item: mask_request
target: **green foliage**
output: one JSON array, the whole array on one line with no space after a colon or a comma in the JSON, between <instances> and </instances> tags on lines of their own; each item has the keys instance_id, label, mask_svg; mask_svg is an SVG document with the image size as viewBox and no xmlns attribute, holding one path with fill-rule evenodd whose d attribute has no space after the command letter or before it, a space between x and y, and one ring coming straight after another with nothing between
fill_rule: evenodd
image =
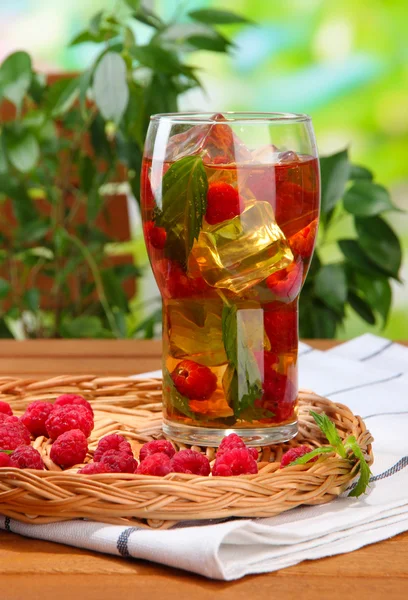
<instances>
[{"instance_id":1,"label":"green foliage","mask_svg":"<svg viewBox=\"0 0 408 600\"><path fill-rule=\"evenodd\" d=\"M333 338L343 324L348 308L370 325L374 325L380 319L385 327L392 302L391 279L398 280L402 259L402 253L400 241L391 227L383 218L383 213L399 210L392 204L388 190L373 181L373 175L367 168L350 163L347 150L325 157L321 157L321 185L322 191L320 229L318 240L310 271L301 294L300 305L300 336L307 338ZM337 223L346 217L353 221L355 236L349 239L338 239L335 232ZM324 263L326 245L333 242L337 244L343 258L337 262Z\"/></svg>"},{"instance_id":2,"label":"green foliage","mask_svg":"<svg viewBox=\"0 0 408 600\"><path fill-rule=\"evenodd\" d=\"M123 0L123 9L116 14L100 10L70 44L92 43L98 51L93 64L79 76L61 79L51 84L33 70L31 59L26 52L16 52L7 57L0 67L0 98L15 104L15 120L0 123L0 209L2 217L0 243L0 337L11 337L17 320L25 337L129 337L135 335L152 336L159 314L158 309L140 325L135 325L123 287L124 281L136 274L113 264L108 255L108 248L115 240L100 229L100 216L106 214L105 186L118 180L118 174L125 168L130 188L138 201L143 145L151 113L177 111L179 95L200 85L197 69L186 61L195 49L228 53L234 44L217 28L232 25L238 28L247 19L226 10L204 9L188 13L189 23L165 22L139 0ZM398 238L383 217L383 212L395 210L385 189L373 181L373 174L364 167L351 164L346 150L321 159L322 189L321 233L309 275L302 293L301 312L301 334L306 337L333 337L342 323L348 306L369 323L380 318L385 324L392 302L390 278L399 279L401 250ZM201 163L189 158L195 166L186 173L196 180L196 195L182 200L186 226L181 242L187 252L196 236L205 206L205 184ZM324 261L326 243L339 219L347 215L355 222L355 236L336 240L343 259L337 263ZM133 28L140 22L150 29L151 38L140 45ZM3 223L3 201L8 198L13 217ZM247 394L256 396L256 385L249 376ZM171 184L171 168L166 177Z\"/></svg>"},{"instance_id":3,"label":"green foliage","mask_svg":"<svg viewBox=\"0 0 408 600\"><path fill-rule=\"evenodd\" d=\"M176 111L179 94L200 85L195 67L186 64L184 52L197 48L227 53L232 44L217 30L216 25L245 23L245 19L230 12L213 10L192 12L190 24L178 25L178 37L170 36L174 22L167 23L138 0L124 0L124 9L115 14L101 10L91 20L87 29L79 33L70 45L93 43L99 50L92 65L80 76L63 78L51 84L33 70L30 56L23 51L9 55L0 67L0 101L6 99L14 104L16 111L14 120L0 123L0 209L1 213L0 260L0 337L10 337L17 321L25 337L129 337L142 334L151 338L160 310L135 327L123 285L126 279L141 275L134 266L115 265L109 257L108 248L115 240L101 229L100 216L106 213L105 185L117 181L120 166L127 169L128 181L135 197L139 198L140 171L144 140L151 113ZM205 210L207 182L201 159L194 157L183 160L184 174L196 185L188 186L195 191L189 198L181 195L178 205L186 217L181 242L187 253L198 233ZM133 25L143 23L151 28L151 41L140 46L135 39ZM171 168L165 179L169 183L168 196L177 193ZM3 218L4 198L10 202L13 214L10 221ZM199 23L200 36L191 36L193 23ZM171 220L171 216L164 210L163 221Z\"/></svg>"}]
</instances>

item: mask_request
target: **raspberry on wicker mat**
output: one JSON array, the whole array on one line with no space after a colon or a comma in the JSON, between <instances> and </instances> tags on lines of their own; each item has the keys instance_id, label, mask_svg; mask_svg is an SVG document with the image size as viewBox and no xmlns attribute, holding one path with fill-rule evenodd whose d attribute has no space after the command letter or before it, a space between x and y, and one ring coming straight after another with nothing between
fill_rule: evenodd
<instances>
[{"instance_id":1,"label":"raspberry on wicker mat","mask_svg":"<svg viewBox=\"0 0 408 600\"><path fill-rule=\"evenodd\" d=\"M34 437L43 436L47 436L47 432L45 424L48 417L53 410L54 406L50 403L41 401L35 401L28 406L25 412L20 419Z\"/></svg>"},{"instance_id":2,"label":"raspberry on wicker mat","mask_svg":"<svg viewBox=\"0 0 408 600\"><path fill-rule=\"evenodd\" d=\"M241 437L234 433L232 433L227 436L223 438L217 451L217 458L221 457L225 452L236 448L241 449L245 449L246 448L253 458L257 461L258 455L258 451L254 448L247 448L244 442Z\"/></svg>"},{"instance_id":3,"label":"raspberry on wicker mat","mask_svg":"<svg viewBox=\"0 0 408 600\"><path fill-rule=\"evenodd\" d=\"M153 440L148 442L141 447L139 457L140 461L144 460L149 456L158 453L165 453L171 458L175 455L175 450L173 446L170 441L166 440Z\"/></svg>"},{"instance_id":4,"label":"raspberry on wicker mat","mask_svg":"<svg viewBox=\"0 0 408 600\"><path fill-rule=\"evenodd\" d=\"M108 450L102 457L100 462L103 464L108 465L112 472L123 473L134 473L138 465L137 461L134 459L133 455L121 451L115 450Z\"/></svg>"},{"instance_id":5,"label":"raspberry on wicker mat","mask_svg":"<svg viewBox=\"0 0 408 600\"><path fill-rule=\"evenodd\" d=\"M44 470L44 464L40 454L36 449L31 446L19 446L10 457L10 466L21 469L31 469Z\"/></svg>"},{"instance_id":6,"label":"raspberry on wicker mat","mask_svg":"<svg viewBox=\"0 0 408 600\"><path fill-rule=\"evenodd\" d=\"M193 450L185 449L175 454L171 460L172 472L183 473L205 476L209 475L211 470L208 458L204 455Z\"/></svg>"},{"instance_id":7,"label":"raspberry on wicker mat","mask_svg":"<svg viewBox=\"0 0 408 600\"><path fill-rule=\"evenodd\" d=\"M104 437L99 440L98 445L94 453L94 461L99 462L104 454L110 450L115 450L128 453L128 454L133 455L132 450L130 444L123 435L116 434L111 434Z\"/></svg>"},{"instance_id":8,"label":"raspberry on wicker mat","mask_svg":"<svg viewBox=\"0 0 408 600\"><path fill-rule=\"evenodd\" d=\"M312 451L311 447L304 445L302 445L297 447L291 448L288 451L284 453L281 459L280 468L284 468L294 461L307 453ZM312 462L316 461L318 457L316 456L311 459L307 462Z\"/></svg>"},{"instance_id":9,"label":"raspberry on wicker mat","mask_svg":"<svg viewBox=\"0 0 408 600\"><path fill-rule=\"evenodd\" d=\"M93 416L86 407L79 405L67 405L65 406L54 407L54 409L47 419L46 424L46 428L49 436L52 440L56 440L59 436L68 431L75 430L81 430L87 439L89 436L94 426Z\"/></svg>"},{"instance_id":10,"label":"raspberry on wicker mat","mask_svg":"<svg viewBox=\"0 0 408 600\"><path fill-rule=\"evenodd\" d=\"M109 473L113 471L109 468L109 465L98 462L91 462L93 463L89 463L83 467L77 473L90 475L95 474Z\"/></svg>"},{"instance_id":11,"label":"raspberry on wicker mat","mask_svg":"<svg viewBox=\"0 0 408 600\"><path fill-rule=\"evenodd\" d=\"M68 405L75 406L83 406L89 410L93 415L94 413L91 404L81 396L76 394L64 394L56 398L54 406L64 406Z\"/></svg>"},{"instance_id":12,"label":"raspberry on wicker mat","mask_svg":"<svg viewBox=\"0 0 408 600\"><path fill-rule=\"evenodd\" d=\"M12 410L9 404L3 401L0 401L0 413L7 415L12 416L13 414Z\"/></svg>"},{"instance_id":13,"label":"raspberry on wicker mat","mask_svg":"<svg viewBox=\"0 0 408 600\"><path fill-rule=\"evenodd\" d=\"M213 476L235 476L245 474L256 474L258 471L258 467L257 463L253 457L248 451L248 449L236 448L226 451L221 457L217 457L212 470Z\"/></svg>"},{"instance_id":14,"label":"raspberry on wicker mat","mask_svg":"<svg viewBox=\"0 0 408 600\"><path fill-rule=\"evenodd\" d=\"M50 455L52 461L63 469L71 467L77 464L82 464L88 451L87 440L83 432L79 430L72 430L64 433L52 444Z\"/></svg>"},{"instance_id":15,"label":"raspberry on wicker mat","mask_svg":"<svg viewBox=\"0 0 408 600\"><path fill-rule=\"evenodd\" d=\"M172 472L171 461L167 454L163 453L157 453L146 457L138 466L135 472L136 474L157 476L161 477L166 475Z\"/></svg>"},{"instance_id":16,"label":"raspberry on wicker mat","mask_svg":"<svg viewBox=\"0 0 408 600\"><path fill-rule=\"evenodd\" d=\"M10 457L9 455L5 453L0 451L0 468L2 467L6 467L10 466Z\"/></svg>"},{"instance_id":17,"label":"raspberry on wicker mat","mask_svg":"<svg viewBox=\"0 0 408 600\"><path fill-rule=\"evenodd\" d=\"M31 440L30 433L26 427L21 423L17 417L14 416L8 417L0 423L0 449L7 450L15 450L18 446L25 445L29 445Z\"/></svg>"}]
</instances>

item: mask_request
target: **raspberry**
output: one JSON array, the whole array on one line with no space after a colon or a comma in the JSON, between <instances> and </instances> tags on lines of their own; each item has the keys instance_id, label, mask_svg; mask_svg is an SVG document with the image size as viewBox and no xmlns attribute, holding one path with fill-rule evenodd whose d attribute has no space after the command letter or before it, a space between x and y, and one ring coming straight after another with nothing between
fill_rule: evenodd
<instances>
[{"instance_id":1,"label":"raspberry","mask_svg":"<svg viewBox=\"0 0 408 600\"><path fill-rule=\"evenodd\" d=\"M217 457L212 470L213 476L233 476L245 474L254 474L258 473L258 466L256 461L247 448L233 448L232 450L228 450L219 457Z\"/></svg>"},{"instance_id":2,"label":"raspberry","mask_svg":"<svg viewBox=\"0 0 408 600\"><path fill-rule=\"evenodd\" d=\"M218 449L217 454L217 458L221 457L225 453L233 449L247 449L251 456L256 460L258 457L258 451L254 448L247 448L243 440L235 433L232 433L227 436L223 438Z\"/></svg>"},{"instance_id":3,"label":"raspberry","mask_svg":"<svg viewBox=\"0 0 408 600\"><path fill-rule=\"evenodd\" d=\"M44 470L44 464L40 454L36 449L31 446L19 446L11 456L10 459L10 466L21 469L31 469Z\"/></svg>"},{"instance_id":4,"label":"raspberry","mask_svg":"<svg viewBox=\"0 0 408 600\"><path fill-rule=\"evenodd\" d=\"M0 401L0 413L3 414L7 415L12 416L13 414L12 410L9 404L3 401Z\"/></svg>"},{"instance_id":5,"label":"raspberry","mask_svg":"<svg viewBox=\"0 0 408 600\"><path fill-rule=\"evenodd\" d=\"M63 394L56 399L54 406L83 406L90 411L93 416L94 414L91 404L81 396L76 394Z\"/></svg>"},{"instance_id":6,"label":"raspberry","mask_svg":"<svg viewBox=\"0 0 408 600\"><path fill-rule=\"evenodd\" d=\"M154 440L145 444L141 447L139 457L140 461L144 461L147 457L157 453L165 453L170 459L175 455L175 450L172 444L167 440Z\"/></svg>"},{"instance_id":7,"label":"raspberry","mask_svg":"<svg viewBox=\"0 0 408 600\"><path fill-rule=\"evenodd\" d=\"M279 353L284 352L289 352L297 349L298 343L298 315L296 306L288 305L281 305L278 310L268 310L269 305L264 307L264 326L266 334L270 342L272 351Z\"/></svg>"},{"instance_id":8,"label":"raspberry","mask_svg":"<svg viewBox=\"0 0 408 600\"><path fill-rule=\"evenodd\" d=\"M116 434L111 434L104 437L99 440L97 448L94 453L94 461L99 462L105 453L111 450L120 451L120 452L129 454L133 456L132 450L130 444L122 435Z\"/></svg>"},{"instance_id":9,"label":"raspberry","mask_svg":"<svg viewBox=\"0 0 408 600\"><path fill-rule=\"evenodd\" d=\"M200 400L209 399L214 392L217 386L217 376L211 371L209 367L201 365L191 360L182 360L172 372L171 377L175 386L181 394L190 399L198 399Z\"/></svg>"},{"instance_id":10,"label":"raspberry","mask_svg":"<svg viewBox=\"0 0 408 600\"><path fill-rule=\"evenodd\" d=\"M307 226L310 216L311 212L317 212L318 202L318 197L316 193L305 189L296 183L289 181L278 182L276 186L275 211L275 217L278 224L287 238L291 236L301 229Z\"/></svg>"},{"instance_id":11,"label":"raspberry","mask_svg":"<svg viewBox=\"0 0 408 600\"><path fill-rule=\"evenodd\" d=\"M106 465L110 468L112 472L127 473L133 473L136 469L138 464L134 457L125 451L124 452L116 450L109 450L104 453L100 461L102 464Z\"/></svg>"},{"instance_id":12,"label":"raspberry","mask_svg":"<svg viewBox=\"0 0 408 600\"><path fill-rule=\"evenodd\" d=\"M303 264L299 261L297 262L292 262L288 267L279 270L269 276L265 282L268 288L272 291L275 296L281 300L291 302L298 296L302 284L303 268Z\"/></svg>"},{"instance_id":13,"label":"raspberry","mask_svg":"<svg viewBox=\"0 0 408 600\"><path fill-rule=\"evenodd\" d=\"M162 477L168 474L172 471L171 461L167 454L163 453L157 453L146 457L139 465L135 471L136 474L146 475L150 475Z\"/></svg>"},{"instance_id":14,"label":"raspberry","mask_svg":"<svg viewBox=\"0 0 408 600\"><path fill-rule=\"evenodd\" d=\"M200 453L192 450L186 449L175 454L171 461L172 470L173 472L199 475L206 476L210 474L210 465L207 457Z\"/></svg>"},{"instance_id":15,"label":"raspberry","mask_svg":"<svg viewBox=\"0 0 408 600\"><path fill-rule=\"evenodd\" d=\"M228 219L232 219L241 213L240 200L238 192L233 186L225 182L215 182L217 183L210 184L207 195L207 209L205 217L207 222L211 225L215 225Z\"/></svg>"},{"instance_id":16,"label":"raspberry","mask_svg":"<svg viewBox=\"0 0 408 600\"><path fill-rule=\"evenodd\" d=\"M88 475L106 473L113 472L108 464L104 464L100 462L93 462L87 464L78 471L78 473L82 474L86 474Z\"/></svg>"},{"instance_id":17,"label":"raspberry","mask_svg":"<svg viewBox=\"0 0 408 600\"><path fill-rule=\"evenodd\" d=\"M297 459L306 454L312 450L311 448L305 445L300 446L296 447L290 449L284 453L281 459L280 468L284 468ZM309 460L308 462L312 462L316 461L318 457L316 456Z\"/></svg>"},{"instance_id":18,"label":"raspberry","mask_svg":"<svg viewBox=\"0 0 408 600\"><path fill-rule=\"evenodd\" d=\"M303 258L308 258L312 255L317 231L318 227L318 220L316 219L310 223L310 224L294 235L290 237L288 241L291 248L294 254L299 256Z\"/></svg>"},{"instance_id":19,"label":"raspberry","mask_svg":"<svg viewBox=\"0 0 408 600\"><path fill-rule=\"evenodd\" d=\"M15 450L18 446L25 445L29 445L31 440L30 433L26 427L21 423L17 417L11 416L13 417L7 417L0 425L0 449L9 450Z\"/></svg>"},{"instance_id":20,"label":"raspberry","mask_svg":"<svg viewBox=\"0 0 408 600\"><path fill-rule=\"evenodd\" d=\"M292 416L294 420L294 412L297 394L296 387L287 376L273 369L265 370L263 386L263 395L261 399L255 401L255 407L270 411L274 415L260 420L263 423L280 423L289 420Z\"/></svg>"},{"instance_id":21,"label":"raspberry","mask_svg":"<svg viewBox=\"0 0 408 600\"><path fill-rule=\"evenodd\" d=\"M52 445L50 455L51 460L62 468L64 469L69 468L77 464L83 463L88 450L87 441L86 437L82 431L78 429L74 429L61 434L58 438Z\"/></svg>"},{"instance_id":22,"label":"raspberry","mask_svg":"<svg viewBox=\"0 0 408 600\"><path fill-rule=\"evenodd\" d=\"M184 298L199 295L204 291L208 289L208 286L201 275L194 277L189 277L184 271L178 262L167 259L163 259L156 262L156 275L162 287L166 297L175 298Z\"/></svg>"},{"instance_id":23,"label":"raspberry","mask_svg":"<svg viewBox=\"0 0 408 600\"><path fill-rule=\"evenodd\" d=\"M0 451L0 468L2 467L6 467L10 466L10 457L9 455L5 453Z\"/></svg>"},{"instance_id":24,"label":"raspberry","mask_svg":"<svg viewBox=\"0 0 408 600\"><path fill-rule=\"evenodd\" d=\"M144 231L147 244L149 244L154 248L161 250L164 248L166 242L167 234L165 229L161 227L156 226L153 221L148 221L144 227Z\"/></svg>"},{"instance_id":25,"label":"raspberry","mask_svg":"<svg viewBox=\"0 0 408 600\"><path fill-rule=\"evenodd\" d=\"M49 416L46 421L46 427L49 437L53 440L55 440L64 433L73 430L81 430L87 439L89 436L94 426L93 417L89 410L85 406L77 405L62 405L54 408L53 412Z\"/></svg>"},{"instance_id":26,"label":"raspberry","mask_svg":"<svg viewBox=\"0 0 408 600\"><path fill-rule=\"evenodd\" d=\"M53 410L53 406L51 403L39 401L35 401L28 406L25 412L20 419L34 437L43 436L48 436L45 424L48 417Z\"/></svg>"}]
</instances>

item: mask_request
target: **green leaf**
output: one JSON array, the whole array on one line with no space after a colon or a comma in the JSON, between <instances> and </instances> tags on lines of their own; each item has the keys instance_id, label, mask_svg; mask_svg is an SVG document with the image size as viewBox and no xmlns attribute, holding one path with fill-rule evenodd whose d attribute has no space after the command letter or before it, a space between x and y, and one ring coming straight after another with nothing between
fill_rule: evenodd
<instances>
[{"instance_id":1,"label":"green leaf","mask_svg":"<svg viewBox=\"0 0 408 600\"><path fill-rule=\"evenodd\" d=\"M186 262L195 239L199 236L206 209L208 183L202 159L198 156L188 156L177 161L171 166L164 176L162 184L162 206L157 218L158 223L165 228L168 233L166 248L169 258L175 251L179 260Z\"/></svg>"},{"instance_id":2,"label":"green leaf","mask_svg":"<svg viewBox=\"0 0 408 600\"><path fill-rule=\"evenodd\" d=\"M6 153L5 142L5 138L2 131L1 133L0 131L0 176L8 172L8 163Z\"/></svg>"},{"instance_id":3,"label":"green leaf","mask_svg":"<svg viewBox=\"0 0 408 600\"><path fill-rule=\"evenodd\" d=\"M106 135L105 128L105 124L100 114L98 114L91 124L90 129L90 135L92 147L94 152L96 156L102 158L106 160L111 164L114 160L114 154L110 143Z\"/></svg>"},{"instance_id":4,"label":"green leaf","mask_svg":"<svg viewBox=\"0 0 408 600\"><path fill-rule=\"evenodd\" d=\"M317 456L327 453L332 453L337 451L331 446L324 446L322 447L318 447L311 451L296 459L287 465L288 466L300 465L308 463L312 459Z\"/></svg>"},{"instance_id":5,"label":"green leaf","mask_svg":"<svg viewBox=\"0 0 408 600\"><path fill-rule=\"evenodd\" d=\"M119 33L116 27L102 27L98 32L94 33L89 30L85 30L83 31L73 38L69 44L69 47L71 47L85 43L98 43L106 42L111 39L115 38Z\"/></svg>"},{"instance_id":6,"label":"green leaf","mask_svg":"<svg viewBox=\"0 0 408 600\"><path fill-rule=\"evenodd\" d=\"M255 403L262 395L262 383L258 365L248 342L250 334L245 323L245 319L241 315L247 311L238 311L236 305L229 306L224 304L222 315L222 331L224 346L229 362L229 366L223 378L223 386L228 402L233 408L236 417L243 418L250 420L256 418Z\"/></svg>"},{"instance_id":7,"label":"green leaf","mask_svg":"<svg viewBox=\"0 0 408 600\"><path fill-rule=\"evenodd\" d=\"M89 193L92 187L96 174L96 170L95 161L86 155L82 155L79 160L79 173L81 188L85 193Z\"/></svg>"},{"instance_id":8,"label":"green leaf","mask_svg":"<svg viewBox=\"0 0 408 600\"><path fill-rule=\"evenodd\" d=\"M79 93L79 77L72 78L70 77L56 81L49 89L47 96L46 106L48 111L52 117L56 118L66 114L71 109L78 97Z\"/></svg>"},{"instance_id":9,"label":"green leaf","mask_svg":"<svg viewBox=\"0 0 408 600\"><path fill-rule=\"evenodd\" d=\"M185 41L191 46L192 46L198 50L204 50L218 52L223 53L227 53L232 44L229 40L217 32L206 34L202 33L198 34L194 34L186 37Z\"/></svg>"},{"instance_id":10,"label":"green leaf","mask_svg":"<svg viewBox=\"0 0 408 600\"><path fill-rule=\"evenodd\" d=\"M302 337L306 337L326 339L330 339L335 338L338 325L340 321L339 314L323 304L313 304L306 315L302 309L302 303L301 305L301 314L300 321L302 334ZM311 336L309 333L303 334L304 326L301 324L308 320L311 328Z\"/></svg>"},{"instance_id":11,"label":"green leaf","mask_svg":"<svg viewBox=\"0 0 408 600\"><path fill-rule=\"evenodd\" d=\"M85 115L86 107L87 94L90 87L94 72L93 68L85 70L80 76L78 80L79 98L79 102L81 111L83 116Z\"/></svg>"},{"instance_id":12,"label":"green leaf","mask_svg":"<svg viewBox=\"0 0 408 600\"><path fill-rule=\"evenodd\" d=\"M16 238L17 241L22 244L31 244L40 240L43 239L50 229L51 226L50 219L41 217L27 222L22 222L21 226L17 233Z\"/></svg>"},{"instance_id":13,"label":"green leaf","mask_svg":"<svg viewBox=\"0 0 408 600\"><path fill-rule=\"evenodd\" d=\"M310 410L310 414L314 419L316 423L331 445L342 458L346 458L347 457L343 442L334 424L325 413L320 414Z\"/></svg>"},{"instance_id":14,"label":"green leaf","mask_svg":"<svg viewBox=\"0 0 408 600\"><path fill-rule=\"evenodd\" d=\"M163 31L167 27L165 23L161 20L159 16L144 5L141 2L138 8L133 14L133 17L140 22L154 28L159 31Z\"/></svg>"},{"instance_id":15,"label":"green leaf","mask_svg":"<svg viewBox=\"0 0 408 600\"><path fill-rule=\"evenodd\" d=\"M361 248L357 240L345 239L347 240L340 240L337 242L343 254L353 267L366 274L375 277L384 276L384 271L371 261Z\"/></svg>"},{"instance_id":16,"label":"green leaf","mask_svg":"<svg viewBox=\"0 0 408 600\"><path fill-rule=\"evenodd\" d=\"M350 305L357 314L365 321L371 325L375 324L376 320L375 316L368 303L366 302L356 294L349 290L348 297L348 301Z\"/></svg>"},{"instance_id":17,"label":"green leaf","mask_svg":"<svg viewBox=\"0 0 408 600\"><path fill-rule=\"evenodd\" d=\"M25 304L29 309L30 310L35 313L39 310L40 302L40 293L38 289L36 288L31 288L25 292L24 297L23 295L23 300Z\"/></svg>"},{"instance_id":18,"label":"green leaf","mask_svg":"<svg viewBox=\"0 0 408 600\"><path fill-rule=\"evenodd\" d=\"M155 311L139 323L137 325L131 332L131 337L140 337L139 334L143 334L143 339L153 339L154 335L155 326L162 321L162 309L161 307Z\"/></svg>"},{"instance_id":19,"label":"green leaf","mask_svg":"<svg viewBox=\"0 0 408 600\"><path fill-rule=\"evenodd\" d=\"M349 177L350 169L350 165L348 159L348 153L347 149L338 153L328 156L320 158L321 184L321 207L322 215L326 215L332 210L343 195L346 184Z\"/></svg>"},{"instance_id":20,"label":"green leaf","mask_svg":"<svg viewBox=\"0 0 408 600\"><path fill-rule=\"evenodd\" d=\"M105 337L105 332L100 318L95 316L81 316L71 320L65 319L61 325L60 332L62 337L78 339L83 338L98 338Z\"/></svg>"},{"instance_id":21,"label":"green leaf","mask_svg":"<svg viewBox=\"0 0 408 600\"><path fill-rule=\"evenodd\" d=\"M339 263L324 265L316 275L314 290L316 295L329 307L341 314L343 313L345 304L347 297L347 280L343 265Z\"/></svg>"},{"instance_id":22,"label":"green leaf","mask_svg":"<svg viewBox=\"0 0 408 600\"><path fill-rule=\"evenodd\" d=\"M119 308L122 311L126 313L129 311L128 301L120 280L117 277L113 269L105 269L100 272L102 280L105 294L108 301L111 306Z\"/></svg>"},{"instance_id":23,"label":"green leaf","mask_svg":"<svg viewBox=\"0 0 408 600\"><path fill-rule=\"evenodd\" d=\"M171 405L182 414L193 419L196 419L196 415L190 408L189 403L189 399L180 394L175 387L172 379L168 370L164 368L163 375L163 390L169 393L170 401Z\"/></svg>"},{"instance_id":24,"label":"green leaf","mask_svg":"<svg viewBox=\"0 0 408 600\"><path fill-rule=\"evenodd\" d=\"M188 16L194 20L206 24L214 25L235 24L250 23L251 21L245 17L237 14L233 12L225 10L211 9L200 9L188 13Z\"/></svg>"},{"instance_id":25,"label":"green leaf","mask_svg":"<svg viewBox=\"0 0 408 600\"><path fill-rule=\"evenodd\" d=\"M103 11L99 11L92 17L89 23L89 30L91 34L95 35L99 33L101 26L101 24L104 13Z\"/></svg>"},{"instance_id":26,"label":"green leaf","mask_svg":"<svg viewBox=\"0 0 408 600\"><path fill-rule=\"evenodd\" d=\"M371 472L369 467L365 459L362 451L355 437L351 435L345 441L344 445L347 451L350 451L359 462L359 468L360 476L356 486L352 490L349 494L349 496L358 497L363 494L366 490L370 480Z\"/></svg>"},{"instance_id":27,"label":"green leaf","mask_svg":"<svg viewBox=\"0 0 408 600\"><path fill-rule=\"evenodd\" d=\"M31 57L25 52L19 51L10 55L5 59L0 68L0 98L3 97L15 104L18 109L20 109L23 99L30 86L32 78L32 70Z\"/></svg>"},{"instance_id":28,"label":"green leaf","mask_svg":"<svg viewBox=\"0 0 408 600\"><path fill-rule=\"evenodd\" d=\"M377 215L388 210L395 210L390 197L388 190L384 187L367 180L356 181L346 192L343 197L343 204L345 209L350 213L359 217L369 217Z\"/></svg>"},{"instance_id":29,"label":"green leaf","mask_svg":"<svg viewBox=\"0 0 408 600\"><path fill-rule=\"evenodd\" d=\"M32 73L32 78L30 86L27 92L38 106L42 101L47 87L47 82L46 77L44 73L36 73Z\"/></svg>"},{"instance_id":30,"label":"green leaf","mask_svg":"<svg viewBox=\"0 0 408 600\"><path fill-rule=\"evenodd\" d=\"M12 200L13 210L16 218L20 225L26 224L30 221L36 220L38 216L34 205L25 188L19 181L11 177L4 175L0 175L0 194L3 194Z\"/></svg>"},{"instance_id":31,"label":"green leaf","mask_svg":"<svg viewBox=\"0 0 408 600\"><path fill-rule=\"evenodd\" d=\"M95 101L103 117L107 120L112 120L118 123L126 109L129 99L129 90L127 82L127 75L126 64L122 57L116 52L108 52L102 58L96 67L93 84L93 90Z\"/></svg>"},{"instance_id":32,"label":"green leaf","mask_svg":"<svg viewBox=\"0 0 408 600\"><path fill-rule=\"evenodd\" d=\"M373 173L368 169L362 166L351 164L350 163L350 168L349 179L352 180L372 180L373 178Z\"/></svg>"},{"instance_id":33,"label":"green leaf","mask_svg":"<svg viewBox=\"0 0 408 600\"><path fill-rule=\"evenodd\" d=\"M397 280L402 260L402 252L400 243L398 238L390 226L381 217L372 217L367 219L359 218L355 218L355 224L358 236L359 244L370 260L380 267L384 271Z\"/></svg>"},{"instance_id":34,"label":"green leaf","mask_svg":"<svg viewBox=\"0 0 408 600\"><path fill-rule=\"evenodd\" d=\"M358 273L355 275L356 279L357 287L363 294L366 300L373 310L379 313L383 319L385 325L387 320L391 306L392 300L392 289L388 280L384 277L375 279Z\"/></svg>"},{"instance_id":35,"label":"green leaf","mask_svg":"<svg viewBox=\"0 0 408 600\"><path fill-rule=\"evenodd\" d=\"M132 9L136 11L138 10L140 6L141 0L124 0L127 5Z\"/></svg>"},{"instance_id":36,"label":"green leaf","mask_svg":"<svg viewBox=\"0 0 408 600\"><path fill-rule=\"evenodd\" d=\"M145 46L134 46L131 50L132 56L141 64L152 69L156 72L160 72L170 74L189 74L190 72L188 66L181 63L176 53L152 43Z\"/></svg>"},{"instance_id":37,"label":"green leaf","mask_svg":"<svg viewBox=\"0 0 408 600\"><path fill-rule=\"evenodd\" d=\"M4 299L8 294L11 288L11 286L9 282L4 279L5 278L0 277L0 299Z\"/></svg>"},{"instance_id":38,"label":"green leaf","mask_svg":"<svg viewBox=\"0 0 408 600\"><path fill-rule=\"evenodd\" d=\"M10 161L16 169L24 173L31 171L36 165L40 156L40 149L36 137L28 131L24 131L20 134L8 131L6 136L7 150L8 157Z\"/></svg>"}]
</instances>

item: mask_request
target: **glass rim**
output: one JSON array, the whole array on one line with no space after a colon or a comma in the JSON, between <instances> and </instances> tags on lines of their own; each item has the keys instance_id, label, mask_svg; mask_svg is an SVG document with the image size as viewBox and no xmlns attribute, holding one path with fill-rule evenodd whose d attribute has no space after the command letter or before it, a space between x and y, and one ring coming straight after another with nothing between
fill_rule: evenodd
<instances>
[{"instance_id":1,"label":"glass rim","mask_svg":"<svg viewBox=\"0 0 408 600\"><path fill-rule=\"evenodd\" d=\"M151 116L150 120L155 122L165 120L185 124L194 124L198 123L215 125L228 123L233 124L249 124L254 123L258 124L281 123L290 123L311 122L311 117L305 113L273 112L227 111L218 113L212 112L200 112L192 111L190 112L160 113ZM224 117L223 121L215 118L220 114Z\"/></svg>"}]
</instances>

